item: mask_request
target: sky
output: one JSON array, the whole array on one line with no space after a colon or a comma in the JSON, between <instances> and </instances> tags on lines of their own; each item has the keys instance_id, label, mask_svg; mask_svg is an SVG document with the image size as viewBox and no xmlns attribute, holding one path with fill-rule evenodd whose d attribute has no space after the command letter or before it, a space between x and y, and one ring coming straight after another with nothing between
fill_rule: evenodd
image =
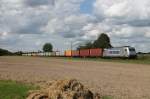
<instances>
[{"instance_id":1,"label":"sky","mask_svg":"<svg viewBox=\"0 0 150 99\"><path fill-rule=\"evenodd\" d=\"M89 41L93 41L102 33L107 33L111 40L111 42L114 47L123 46L131 46L135 47L137 51L150 52L150 0L0 0L0 48L4 48L13 51L20 51L18 50L27 51L35 51L42 50L42 46L47 42L51 42L54 46L54 50L60 50L70 49L71 41L73 44L74 49L79 45Z\"/></svg>"}]
</instances>

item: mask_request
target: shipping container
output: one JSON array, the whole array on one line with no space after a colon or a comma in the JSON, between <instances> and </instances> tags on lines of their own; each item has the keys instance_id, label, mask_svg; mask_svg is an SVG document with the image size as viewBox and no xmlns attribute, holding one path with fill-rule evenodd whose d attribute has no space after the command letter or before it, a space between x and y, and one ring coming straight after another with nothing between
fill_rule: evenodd
<instances>
[{"instance_id":1,"label":"shipping container","mask_svg":"<svg viewBox=\"0 0 150 99\"><path fill-rule=\"evenodd\" d=\"M37 54L35 53L30 54L33 56L37 56Z\"/></svg>"},{"instance_id":2,"label":"shipping container","mask_svg":"<svg viewBox=\"0 0 150 99\"><path fill-rule=\"evenodd\" d=\"M32 54L30 53L28 53L28 56L32 56Z\"/></svg>"},{"instance_id":3,"label":"shipping container","mask_svg":"<svg viewBox=\"0 0 150 99\"><path fill-rule=\"evenodd\" d=\"M40 56L44 56L44 53L42 52L41 51Z\"/></svg>"},{"instance_id":4,"label":"shipping container","mask_svg":"<svg viewBox=\"0 0 150 99\"><path fill-rule=\"evenodd\" d=\"M60 55L61 57L64 56L64 51L60 51Z\"/></svg>"},{"instance_id":5,"label":"shipping container","mask_svg":"<svg viewBox=\"0 0 150 99\"><path fill-rule=\"evenodd\" d=\"M90 57L102 57L103 53L103 50L101 48L97 48L95 49L90 49Z\"/></svg>"},{"instance_id":6,"label":"shipping container","mask_svg":"<svg viewBox=\"0 0 150 99\"><path fill-rule=\"evenodd\" d=\"M59 51L55 51L56 56L60 56L60 52Z\"/></svg>"},{"instance_id":7,"label":"shipping container","mask_svg":"<svg viewBox=\"0 0 150 99\"><path fill-rule=\"evenodd\" d=\"M41 53L37 52L37 56L40 56L40 54Z\"/></svg>"},{"instance_id":8,"label":"shipping container","mask_svg":"<svg viewBox=\"0 0 150 99\"><path fill-rule=\"evenodd\" d=\"M77 50L73 50L72 52L72 56L75 57L79 57L79 51Z\"/></svg>"},{"instance_id":9,"label":"shipping container","mask_svg":"<svg viewBox=\"0 0 150 99\"><path fill-rule=\"evenodd\" d=\"M56 56L56 52L54 51L55 52L51 52L51 56Z\"/></svg>"},{"instance_id":10,"label":"shipping container","mask_svg":"<svg viewBox=\"0 0 150 99\"><path fill-rule=\"evenodd\" d=\"M65 53L66 58L67 57L71 57L72 55L72 51L70 50L66 50Z\"/></svg>"},{"instance_id":11,"label":"shipping container","mask_svg":"<svg viewBox=\"0 0 150 99\"><path fill-rule=\"evenodd\" d=\"M80 57L89 57L90 55L90 49L84 49L80 50Z\"/></svg>"},{"instance_id":12,"label":"shipping container","mask_svg":"<svg viewBox=\"0 0 150 99\"><path fill-rule=\"evenodd\" d=\"M49 56L49 52L45 52L45 56Z\"/></svg>"},{"instance_id":13,"label":"shipping container","mask_svg":"<svg viewBox=\"0 0 150 99\"><path fill-rule=\"evenodd\" d=\"M45 55L48 56L52 56L52 52L46 52Z\"/></svg>"},{"instance_id":14,"label":"shipping container","mask_svg":"<svg viewBox=\"0 0 150 99\"><path fill-rule=\"evenodd\" d=\"M52 52L49 52L48 56L52 56Z\"/></svg>"}]
</instances>

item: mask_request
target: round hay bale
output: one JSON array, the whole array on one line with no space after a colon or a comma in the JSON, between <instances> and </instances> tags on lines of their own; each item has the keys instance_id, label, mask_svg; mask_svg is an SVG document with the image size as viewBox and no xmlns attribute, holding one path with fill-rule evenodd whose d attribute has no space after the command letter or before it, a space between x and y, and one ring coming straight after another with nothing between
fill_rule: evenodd
<instances>
[{"instance_id":1,"label":"round hay bale","mask_svg":"<svg viewBox=\"0 0 150 99\"><path fill-rule=\"evenodd\" d=\"M95 94L90 91L90 90L86 88L78 81L74 79L69 79L71 80L62 80L51 82L49 82L51 83L46 85L49 85L40 91L35 91L31 93L30 94L27 99L100 99L100 95L99 94Z\"/></svg>"}]
</instances>

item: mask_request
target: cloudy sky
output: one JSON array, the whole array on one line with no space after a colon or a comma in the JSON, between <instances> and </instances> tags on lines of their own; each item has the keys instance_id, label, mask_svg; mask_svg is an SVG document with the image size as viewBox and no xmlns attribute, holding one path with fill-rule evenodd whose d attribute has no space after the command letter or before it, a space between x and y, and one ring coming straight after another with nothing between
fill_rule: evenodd
<instances>
[{"instance_id":1,"label":"cloudy sky","mask_svg":"<svg viewBox=\"0 0 150 99\"><path fill-rule=\"evenodd\" d=\"M0 48L5 48L12 51L24 50L25 51L33 51L41 50L42 46L45 42L51 42L54 46L54 50L62 50L70 48L70 42L73 42L74 48L78 45L88 41L92 41L96 39L99 34L104 32L108 34L111 40L113 46L125 46L129 45L135 47L138 51L142 51L146 52L150 51L150 0L53 0L0 0Z\"/></svg>"}]
</instances>

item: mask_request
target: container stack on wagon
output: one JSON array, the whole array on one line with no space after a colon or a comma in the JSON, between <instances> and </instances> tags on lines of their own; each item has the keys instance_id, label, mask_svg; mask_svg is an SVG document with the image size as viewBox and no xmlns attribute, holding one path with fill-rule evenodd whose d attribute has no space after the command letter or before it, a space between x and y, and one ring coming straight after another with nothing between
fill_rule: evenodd
<instances>
[{"instance_id":1,"label":"container stack on wagon","mask_svg":"<svg viewBox=\"0 0 150 99\"><path fill-rule=\"evenodd\" d=\"M103 50L100 48L96 48L98 49L90 49L90 57L102 57L103 53Z\"/></svg>"},{"instance_id":2,"label":"container stack on wagon","mask_svg":"<svg viewBox=\"0 0 150 99\"><path fill-rule=\"evenodd\" d=\"M79 50L73 50L72 53L72 57L79 57L80 53Z\"/></svg>"},{"instance_id":3,"label":"container stack on wagon","mask_svg":"<svg viewBox=\"0 0 150 99\"><path fill-rule=\"evenodd\" d=\"M30 53L25 53L21 55L24 56L42 56L40 57L45 56L56 56L56 52L28 52Z\"/></svg>"},{"instance_id":4,"label":"container stack on wagon","mask_svg":"<svg viewBox=\"0 0 150 99\"><path fill-rule=\"evenodd\" d=\"M70 51L72 50L66 50L64 53L65 57L102 57L103 50L99 48L95 49L88 49L74 50Z\"/></svg>"},{"instance_id":5,"label":"container stack on wagon","mask_svg":"<svg viewBox=\"0 0 150 99\"><path fill-rule=\"evenodd\" d=\"M64 57L64 51L60 51L60 56L63 57Z\"/></svg>"},{"instance_id":6,"label":"container stack on wagon","mask_svg":"<svg viewBox=\"0 0 150 99\"><path fill-rule=\"evenodd\" d=\"M43 53L39 52L41 53L38 53L38 56L43 56Z\"/></svg>"},{"instance_id":7,"label":"container stack on wagon","mask_svg":"<svg viewBox=\"0 0 150 99\"><path fill-rule=\"evenodd\" d=\"M52 53L54 54L51 56L60 56L60 51L56 51Z\"/></svg>"},{"instance_id":8,"label":"container stack on wagon","mask_svg":"<svg viewBox=\"0 0 150 99\"><path fill-rule=\"evenodd\" d=\"M65 56L67 57L71 57L72 55L72 51L70 50L66 50L64 53Z\"/></svg>"},{"instance_id":9,"label":"container stack on wagon","mask_svg":"<svg viewBox=\"0 0 150 99\"><path fill-rule=\"evenodd\" d=\"M80 55L78 56L83 57L89 57L90 55L90 50L88 49L83 49L81 50L80 51Z\"/></svg>"}]
</instances>

